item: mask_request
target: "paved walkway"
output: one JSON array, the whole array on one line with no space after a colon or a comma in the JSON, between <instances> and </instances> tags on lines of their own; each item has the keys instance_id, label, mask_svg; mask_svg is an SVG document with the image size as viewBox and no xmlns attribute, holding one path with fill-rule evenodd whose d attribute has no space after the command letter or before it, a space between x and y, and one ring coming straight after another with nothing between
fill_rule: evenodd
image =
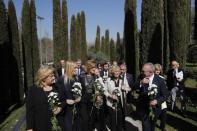
<instances>
[{"instance_id":1,"label":"paved walkway","mask_svg":"<svg viewBox=\"0 0 197 131\"><path fill-rule=\"evenodd\" d=\"M20 129L21 125L25 122L26 118L25 115L26 117L25 112L20 118L19 120L14 127L12 131L20 131Z\"/></svg>"}]
</instances>

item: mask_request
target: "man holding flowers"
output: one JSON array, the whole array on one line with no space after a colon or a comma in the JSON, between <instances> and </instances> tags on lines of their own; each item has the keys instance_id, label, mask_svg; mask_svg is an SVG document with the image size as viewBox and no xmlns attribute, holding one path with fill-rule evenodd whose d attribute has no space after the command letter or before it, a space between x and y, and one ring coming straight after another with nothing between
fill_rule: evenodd
<instances>
[{"instance_id":1,"label":"man holding flowers","mask_svg":"<svg viewBox=\"0 0 197 131\"><path fill-rule=\"evenodd\" d=\"M155 69L153 64L151 63L145 63L142 68L142 72L137 81L135 85L135 87L139 92L139 103L137 109L139 112L140 116L142 120L143 131L154 131L155 127L155 123L157 119L161 112L161 104L165 101L166 101L168 94L164 80L157 75L154 74Z\"/></svg>"}]
</instances>

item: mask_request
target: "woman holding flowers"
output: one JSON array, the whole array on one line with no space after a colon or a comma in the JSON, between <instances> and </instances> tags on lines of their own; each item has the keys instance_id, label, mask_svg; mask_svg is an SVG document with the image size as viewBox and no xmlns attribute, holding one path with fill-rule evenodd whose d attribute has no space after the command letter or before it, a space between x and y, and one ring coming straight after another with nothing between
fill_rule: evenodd
<instances>
[{"instance_id":1,"label":"woman holding flowers","mask_svg":"<svg viewBox=\"0 0 197 131\"><path fill-rule=\"evenodd\" d=\"M129 93L127 92L131 90L130 89L128 84L127 82L124 86L121 78L120 80L120 67L115 65L111 67L111 71L112 77L108 79L106 83L107 91L108 93L106 94L107 100L107 105L109 114L111 130L114 131L122 131L124 127L124 120L123 103L123 94L124 92Z\"/></svg>"},{"instance_id":2,"label":"woman holding flowers","mask_svg":"<svg viewBox=\"0 0 197 131\"><path fill-rule=\"evenodd\" d=\"M64 76L60 77L57 82L57 85L58 83L60 89L64 92L66 106L64 110L65 115L64 118L65 127L65 131L75 131L79 130L79 101L80 103L82 93L81 92L82 88L80 83L78 82L79 80L77 76L77 67L75 63L71 61L67 61L66 64L66 69Z\"/></svg>"},{"instance_id":3,"label":"woman holding flowers","mask_svg":"<svg viewBox=\"0 0 197 131\"><path fill-rule=\"evenodd\" d=\"M55 79L54 74L54 70L52 67L46 66L41 66L37 72L35 79L35 85L30 88L29 89L26 101L26 125L27 131L44 131L42 130L49 131L53 130L60 131L61 131L61 129L58 122L56 118L56 115L60 113L62 109L66 105L62 102L62 98L61 95L56 89L54 85L54 81Z\"/></svg>"},{"instance_id":4,"label":"woman holding flowers","mask_svg":"<svg viewBox=\"0 0 197 131\"><path fill-rule=\"evenodd\" d=\"M81 75L82 88L82 92L81 107L80 111L81 113L81 131L92 131L94 128L94 124L91 120L92 116L93 98L94 88L95 74L94 76L96 65L95 61L89 60L86 63L86 75L85 73L82 77Z\"/></svg>"},{"instance_id":5,"label":"woman holding flowers","mask_svg":"<svg viewBox=\"0 0 197 131\"><path fill-rule=\"evenodd\" d=\"M95 79L94 83L93 100L93 105L91 111L91 121L93 124L95 129L96 127L97 131L104 131L106 130L105 119L105 115L106 103L105 94L107 93L106 91L106 87L103 81L103 79L100 75L100 73L99 68L95 68Z\"/></svg>"}]
</instances>

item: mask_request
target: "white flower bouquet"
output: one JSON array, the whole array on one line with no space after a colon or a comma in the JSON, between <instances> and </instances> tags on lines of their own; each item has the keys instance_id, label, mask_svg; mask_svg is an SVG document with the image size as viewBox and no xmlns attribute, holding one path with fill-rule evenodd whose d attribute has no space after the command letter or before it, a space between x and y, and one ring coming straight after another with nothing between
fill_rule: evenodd
<instances>
[{"instance_id":1,"label":"white flower bouquet","mask_svg":"<svg viewBox=\"0 0 197 131\"><path fill-rule=\"evenodd\" d=\"M148 93L149 101L150 101L154 100L158 92L157 85L155 84L151 84L148 88ZM149 108L149 118L152 120L156 119L155 118L154 109L155 107L150 105Z\"/></svg>"},{"instance_id":2,"label":"white flower bouquet","mask_svg":"<svg viewBox=\"0 0 197 131\"><path fill-rule=\"evenodd\" d=\"M57 109L57 108L61 103L59 99L58 94L57 92L50 92L48 96L48 101L51 111L53 111ZM52 131L61 131L61 127L59 126L58 121L54 113L52 117L51 116Z\"/></svg>"},{"instance_id":3,"label":"white flower bouquet","mask_svg":"<svg viewBox=\"0 0 197 131\"><path fill-rule=\"evenodd\" d=\"M73 93L73 97L76 99L82 96L82 88L81 83L77 82L75 82L72 87L71 93L72 92Z\"/></svg>"},{"instance_id":4,"label":"white flower bouquet","mask_svg":"<svg viewBox=\"0 0 197 131\"><path fill-rule=\"evenodd\" d=\"M93 100L93 104L97 109L101 109L100 108L103 104L103 99L104 91L104 87L103 86L97 78L94 83L94 89ZM98 98L98 97L100 97L99 101Z\"/></svg>"},{"instance_id":5,"label":"white flower bouquet","mask_svg":"<svg viewBox=\"0 0 197 131\"><path fill-rule=\"evenodd\" d=\"M104 75L102 78L103 78L103 79L104 84L107 80L108 78L109 77Z\"/></svg>"},{"instance_id":6,"label":"white flower bouquet","mask_svg":"<svg viewBox=\"0 0 197 131\"><path fill-rule=\"evenodd\" d=\"M117 109L117 106L119 102L119 101L121 95L119 90L118 89L114 89L116 90L113 90L112 95L116 95L118 99L118 100L113 100L113 105L111 105Z\"/></svg>"},{"instance_id":7,"label":"white flower bouquet","mask_svg":"<svg viewBox=\"0 0 197 131\"><path fill-rule=\"evenodd\" d=\"M77 99L81 97L82 95L82 88L81 83L77 82L74 82L73 86L72 87L71 91L73 95L74 99ZM73 117L72 115L72 125L74 122L74 120L77 113L76 104L77 103L74 103L72 113Z\"/></svg>"}]
</instances>

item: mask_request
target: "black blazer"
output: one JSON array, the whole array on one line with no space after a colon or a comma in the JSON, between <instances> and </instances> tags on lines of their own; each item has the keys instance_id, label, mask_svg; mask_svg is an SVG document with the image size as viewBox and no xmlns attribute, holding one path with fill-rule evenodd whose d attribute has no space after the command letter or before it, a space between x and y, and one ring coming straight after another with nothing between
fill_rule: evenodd
<instances>
[{"instance_id":1,"label":"black blazer","mask_svg":"<svg viewBox=\"0 0 197 131\"><path fill-rule=\"evenodd\" d=\"M58 68L57 71L58 77L61 77L62 75L62 68Z\"/></svg>"},{"instance_id":2,"label":"black blazer","mask_svg":"<svg viewBox=\"0 0 197 131\"><path fill-rule=\"evenodd\" d=\"M134 83L133 76L131 74L127 73L126 74L126 78L128 82L129 86L131 89L131 90L128 94L127 92L127 103L131 103L132 101L132 95L131 95L132 89L134 85Z\"/></svg>"},{"instance_id":3,"label":"black blazer","mask_svg":"<svg viewBox=\"0 0 197 131\"><path fill-rule=\"evenodd\" d=\"M26 117L27 129L32 129L36 131L41 131L45 130L46 131L50 131L51 129L51 124L50 119L52 116L52 111L51 111L48 103L48 99L46 94L43 90L42 88L34 86L33 86L29 88L28 93L26 100ZM63 103L60 105L63 109L65 105L63 102L61 91L60 93L54 84L53 90L51 91L58 92L59 94L60 101Z\"/></svg>"},{"instance_id":4,"label":"black blazer","mask_svg":"<svg viewBox=\"0 0 197 131\"><path fill-rule=\"evenodd\" d=\"M103 77L104 75L104 71L103 69L100 73L100 76ZM110 70L107 70L108 74L108 78L110 76L109 71Z\"/></svg>"},{"instance_id":5,"label":"black blazer","mask_svg":"<svg viewBox=\"0 0 197 131\"><path fill-rule=\"evenodd\" d=\"M167 86L169 90L170 90L176 86L177 86L177 83L179 83L179 88L184 89L184 83L185 77L185 73L182 69L178 69L178 72L181 72L182 70L183 74L183 80L180 82L176 80L178 79L174 76L173 71L174 73L174 69L169 69L167 73L167 79L166 83L167 81Z\"/></svg>"},{"instance_id":6,"label":"black blazer","mask_svg":"<svg viewBox=\"0 0 197 131\"><path fill-rule=\"evenodd\" d=\"M151 83L157 85L157 88L158 92L155 98L157 100L157 104L155 110L156 117L157 116L159 116L161 112L161 104L165 101L167 100L168 94L168 93L164 79L163 79L157 75L154 75L153 82ZM140 85L140 81L141 81L143 77L139 77L139 78L135 84L135 89L138 89L139 91L140 96L139 97L139 101L138 106L140 107L138 107L142 114L148 114L149 112L149 101L150 103L148 96L148 85L141 85L141 88Z\"/></svg>"}]
</instances>

